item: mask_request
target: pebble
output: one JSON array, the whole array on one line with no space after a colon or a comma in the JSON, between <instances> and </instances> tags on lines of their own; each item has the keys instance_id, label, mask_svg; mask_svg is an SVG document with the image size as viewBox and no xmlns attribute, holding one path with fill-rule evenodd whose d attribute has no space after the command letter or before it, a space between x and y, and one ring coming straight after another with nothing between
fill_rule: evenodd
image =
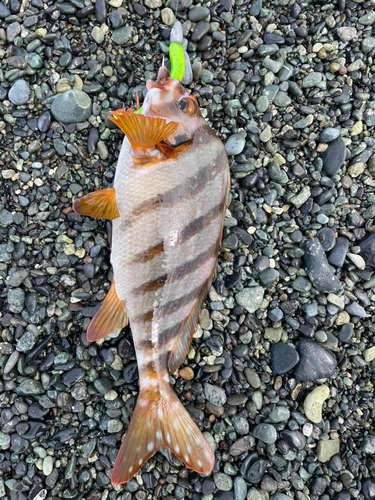
<instances>
[{"instance_id":1,"label":"pebble","mask_svg":"<svg viewBox=\"0 0 375 500\"><path fill-rule=\"evenodd\" d=\"M293 347L288 344L282 342L278 342L273 344L271 350L271 361L273 370L275 373L282 374L286 373L296 366L299 361L299 356L297 351Z\"/></svg>"},{"instance_id":2,"label":"pebble","mask_svg":"<svg viewBox=\"0 0 375 500\"><path fill-rule=\"evenodd\" d=\"M375 268L375 233L371 233L367 235L360 241L359 245L361 249L361 254L367 266L374 268Z\"/></svg>"},{"instance_id":3,"label":"pebble","mask_svg":"<svg viewBox=\"0 0 375 500\"><path fill-rule=\"evenodd\" d=\"M338 440L321 440L318 442L317 449L317 457L320 462L325 463L329 461L333 456L339 453L340 449L340 444Z\"/></svg>"},{"instance_id":4,"label":"pebble","mask_svg":"<svg viewBox=\"0 0 375 500\"><path fill-rule=\"evenodd\" d=\"M26 103L29 99L30 95L30 88L28 83L24 80L20 79L15 82L12 86L9 92L8 96L10 101L15 105L22 105Z\"/></svg>"},{"instance_id":5,"label":"pebble","mask_svg":"<svg viewBox=\"0 0 375 500\"><path fill-rule=\"evenodd\" d=\"M274 426L270 424L263 423L255 426L253 430L253 436L257 439L261 440L264 443L268 444L272 444L276 442L277 438L277 434L276 430Z\"/></svg>"},{"instance_id":6,"label":"pebble","mask_svg":"<svg viewBox=\"0 0 375 500\"><path fill-rule=\"evenodd\" d=\"M332 250L328 256L328 263L340 269L344 264L347 253L349 246L349 240L344 237L337 237L335 246Z\"/></svg>"},{"instance_id":7,"label":"pebble","mask_svg":"<svg viewBox=\"0 0 375 500\"><path fill-rule=\"evenodd\" d=\"M313 381L319 379L327 378L331 377L334 372L337 363L335 357L328 351L326 349L310 339L301 339L297 348L300 356L300 360L294 371L294 374L297 379L301 381Z\"/></svg>"},{"instance_id":8,"label":"pebble","mask_svg":"<svg viewBox=\"0 0 375 500\"><path fill-rule=\"evenodd\" d=\"M303 249L305 253L304 258L307 272L312 282L316 289L322 292L337 292L341 287L340 282L332 272L328 264L327 258L320 242L317 238L312 238L303 245Z\"/></svg>"},{"instance_id":9,"label":"pebble","mask_svg":"<svg viewBox=\"0 0 375 500\"><path fill-rule=\"evenodd\" d=\"M323 403L329 396L329 389L326 385L322 385L317 387L310 392L305 399L304 404L304 409L306 417L312 422L317 424L321 422L322 418L322 409Z\"/></svg>"},{"instance_id":10,"label":"pebble","mask_svg":"<svg viewBox=\"0 0 375 500\"><path fill-rule=\"evenodd\" d=\"M207 384L205 386L205 396L208 401L212 404L216 406L221 406L225 404L227 400L227 397L225 391L221 388L215 385Z\"/></svg>"},{"instance_id":11,"label":"pebble","mask_svg":"<svg viewBox=\"0 0 375 500\"><path fill-rule=\"evenodd\" d=\"M335 175L339 170L342 166L345 160L346 154L346 148L343 141L340 137L329 143L328 147L322 156L323 164L323 169L326 174L331 177Z\"/></svg>"},{"instance_id":12,"label":"pebble","mask_svg":"<svg viewBox=\"0 0 375 500\"><path fill-rule=\"evenodd\" d=\"M225 142L225 147L228 155L234 155L232 156L238 155L242 152L245 146L245 141L244 137L240 134L235 134L231 136L230 136L226 143Z\"/></svg>"},{"instance_id":13,"label":"pebble","mask_svg":"<svg viewBox=\"0 0 375 500\"><path fill-rule=\"evenodd\" d=\"M64 124L77 123L81 123L88 119L91 114L92 106L92 102L89 96L85 92L78 90L69 90L69 91L59 94L52 104L51 108L51 112L54 118Z\"/></svg>"}]
</instances>

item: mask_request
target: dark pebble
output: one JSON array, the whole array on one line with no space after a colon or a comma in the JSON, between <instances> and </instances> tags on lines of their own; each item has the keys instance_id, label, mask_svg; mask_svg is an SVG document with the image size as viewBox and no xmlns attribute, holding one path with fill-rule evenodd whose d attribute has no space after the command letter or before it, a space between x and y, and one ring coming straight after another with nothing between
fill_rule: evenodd
<instances>
[{"instance_id":1,"label":"dark pebble","mask_svg":"<svg viewBox=\"0 0 375 500\"><path fill-rule=\"evenodd\" d=\"M346 156L346 148L343 141L340 137L329 143L328 147L322 156L323 164L323 170L327 175L332 176L336 174L343 164L345 160Z\"/></svg>"},{"instance_id":2,"label":"dark pebble","mask_svg":"<svg viewBox=\"0 0 375 500\"><path fill-rule=\"evenodd\" d=\"M366 265L372 268L375 268L375 233L371 233L367 235L360 241L359 245L361 249L361 254L365 261Z\"/></svg>"},{"instance_id":3,"label":"dark pebble","mask_svg":"<svg viewBox=\"0 0 375 500\"><path fill-rule=\"evenodd\" d=\"M335 267L340 268L343 266L345 259L349 246L349 242L347 238L343 237L337 237L335 247L333 248L328 256L328 262Z\"/></svg>"},{"instance_id":4,"label":"dark pebble","mask_svg":"<svg viewBox=\"0 0 375 500\"><path fill-rule=\"evenodd\" d=\"M324 251L327 252L331 250L334 248L336 241L335 234L333 230L329 228L323 228L318 231L317 236L322 246Z\"/></svg>"},{"instance_id":5,"label":"dark pebble","mask_svg":"<svg viewBox=\"0 0 375 500\"><path fill-rule=\"evenodd\" d=\"M283 374L287 372L293 368L299 361L299 357L298 353L294 348L287 344L282 342L279 342L272 345L271 350L271 360L273 371L279 374Z\"/></svg>"},{"instance_id":6,"label":"dark pebble","mask_svg":"<svg viewBox=\"0 0 375 500\"><path fill-rule=\"evenodd\" d=\"M350 323L346 323L348 324L343 325L339 333L338 337L341 342L348 342L351 338L353 334L353 328L351 324Z\"/></svg>"},{"instance_id":7,"label":"dark pebble","mask_svg":"<svg viewBox=\"0 0 375 500\"><path fill-rule=\"evenodd\" d=\"M288 429L283 431L280 434L281 439L283 439L289 446L293 451L299 451L303 450L306 444L306 439L302 432L289 430Z\"/></svg>"},{"instance_id":8,"label":"dark pebble","mask_svg":"<svg viewBox=\"0 0 375 500\"><path fill-rule=\"evenodd\" d=\"M301 339L297 348L300 356L300 360L294 371L294 374L297 379L301 381L311 381L323 378L329 378L333 373L336 367L337 362L334 356L322 346L311 340L307 339Z\"/></svg>"},{"instance_id":9,"label":"dark pebble","mask_svg":"<svg viewBox=\"0 0 375 500\"><path fill-rule=\"evenodd\" d=\"M96 0L95 5L95 16L98 22L103 24L106 20L107 13L107 9L106 0Z\"/></svg>"}]
</instances>

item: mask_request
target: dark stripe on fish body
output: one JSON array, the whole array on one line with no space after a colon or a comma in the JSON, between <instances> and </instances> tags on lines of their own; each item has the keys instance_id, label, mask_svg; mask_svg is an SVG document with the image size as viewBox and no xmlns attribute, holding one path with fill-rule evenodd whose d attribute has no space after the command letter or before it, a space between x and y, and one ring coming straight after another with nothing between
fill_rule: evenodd
<instances>
[{"instance_id":1,"label":"dark stripe on fish body","mask_svg":"<svg viewBox=\"0 0 375 500\"><path fill-rule=\"evenodd\" d=\"M137 254L131 259L131 263L135 264L138 263L149 262L164 251L164 242L161 242L156 245L144 251Z\"/></svg>"},{"instance_id":2,"label":"dark stripe on fish body","mask_svg":"<svg viewBox=\"0 0 375 500\"><path fill-rule=\"evenodd\" d=\"M216 254L220 246L220 241L219 241L193 259L179 266L167 274L145 283L135 288L131 293L134 295L141 295L148 292L160 289L168 280L168 284L174 283L197 270L202 265Z\"/></svg>"},{"instance_id":3,"label":"dark stripe on fish body","mask_svg":"<svg viewBox=\"0 0 375 500\"><path fill-rule=\"evenodd\" d=\"M199 295L201 291L203 285L199 285L189 293L177 299L170 301L163 306L159 307L156 311L155 310L151 310L134 318L132 321L139 323L151 322L153 318L154 312L161 314L170 314L176 311L183 306L189 303L193 299Z\"/></svg>"},{"instance_id":4,"label":"dark stripe on fish body","mask_svg":"<svg viewBox=\"0 0 375 500\"><path fill-rule=\"evenodd\" d=\"M204 190L209 182L213 180L213 170L211 163L199 170L196 175L187 178L184 184L179 184L170 190L146 200L133 210L130 216L130 223L135 223L133 218L158 208L159 206L168 207L172 207L180 202L187 194L192 197ZM226 162L219 162L220 158L216 158L218 162L215 174L216 175L227 167Z\"/></svg>"},{"instance_id":5,"label":"dark stripe on fish body","mask_svg":"<svg viewBox=\"0 0 375 500\"><path fill-rule=\"evenodd\" d=\"M189 319L191 319L191 315L193 315L193 322L195 321L194 317L198 318L198 314L202 303L204 299L207 292L207 289L210 284L212 279L213 274L212 272L202 285L196 289L201 288L200 292L196 298L196 303L193 307L191 313L180 322L164 330L158 334L159 340L159 344L162 345L167 342L173 337L180 333L181 330Z\"/></svg>"},{"instance_id":6,"label":"dark stripe on fish body","mask_svg":"<svg viewBox=\"0 0 375 500\"><path fill-rule=\"evenodd\" d=\"M168 275L166 274L155 279L147 282L140 285L134 289L130 292L134 295L141 295L141 294L157 290L164 286L168 278Z\"/></svg>"},{"instance_id":7,"label":"dark stripe on fish body","mask_svg":"<svg viewBox=\"0 0 375 500\"><path fill-rule=\"evenodd\" d=\"M222 201L211 209L208 213L197 218L192 221L184 228L179 236L178 243L181 245L191 238L195 236L211 223L225 208L227 202L227 198L226 194ZM156 245L146 250L135 255L131 260L132 263L137 263L148 262L163 252L164 248L164 242L161 242Z\"/></svg>"}]
</instances>

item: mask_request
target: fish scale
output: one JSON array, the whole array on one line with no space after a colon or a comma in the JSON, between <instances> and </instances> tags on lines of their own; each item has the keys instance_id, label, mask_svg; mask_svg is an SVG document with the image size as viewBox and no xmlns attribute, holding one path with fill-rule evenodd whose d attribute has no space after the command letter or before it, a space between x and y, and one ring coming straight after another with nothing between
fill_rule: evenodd
<instances>
[{"instance_id":1,"label":"fish scale","mask_svg":"<svg viewBox=\"0 0 375 500\"><path fill-rule=\"evenodd\" d=\"M224 147L202 117L195 99L189 95L179 82L170 78L166 69L161 67L156 82L147 81L148 92L140 114L120 110L114 113L112 119L126 135L120 153L113 188L90 194L74 203L74 209L80 214L104 217L106 212L113 221L113 228L111 260L114 278L110 292L90 324L87 333L88 341L96 340L105 336L116 327L121 328L130 322L138 364L140 390L135 410L115 463L112 475L112 484L126 483L159 448L167 446L190 468L203 474L213 469L214 455L209 445L171 388L169 370L173 372L183 363L197 325L199 311L215 276L225 210L228 202L230 183L228 162Z\"/></svg>"}]
</instances>

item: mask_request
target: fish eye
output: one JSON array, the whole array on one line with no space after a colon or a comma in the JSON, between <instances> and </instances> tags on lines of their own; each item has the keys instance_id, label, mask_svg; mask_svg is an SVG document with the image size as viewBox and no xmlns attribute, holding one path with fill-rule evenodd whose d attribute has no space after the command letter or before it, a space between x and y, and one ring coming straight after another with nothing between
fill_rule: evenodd
<instances>
[{"instance_id":1,"label":"fish eye","mask_svg":"<svg viewBox=\"0 0 375 500\"><path fill-rule=\"evenodd\" d=\"M194 115L198 113L198 105L195 99L191 97L184 97L179 100L177 104L181 111L182 111L186 114L190 115Z\"/></svg>"}]
</instances>

